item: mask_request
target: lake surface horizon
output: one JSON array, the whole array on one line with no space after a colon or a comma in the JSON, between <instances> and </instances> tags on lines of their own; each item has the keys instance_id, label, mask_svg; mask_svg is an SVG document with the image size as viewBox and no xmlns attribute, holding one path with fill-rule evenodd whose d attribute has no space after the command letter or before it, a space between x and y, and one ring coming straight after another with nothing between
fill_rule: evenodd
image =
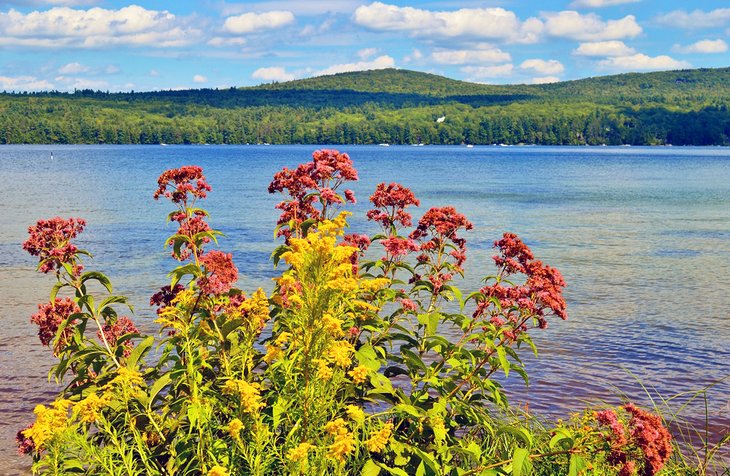
<instances>
[{"instance_id":1,"label":"lake surface horizon","mask_svg":"<svg viewBox=\"0 0 730 476\"><path fill-rule=\"evenodd\" d=\"M213 190L202 206L210 211L212 225L226 234L217 248L232 253L240 274L238 286L249 293L259 286L271 289L270 278L276 275L269 257L278 243L272 238L281 196L265 191L275 171L310 160L312 150L331 147L350 154L361 179L350 186L358 198L350 224L352 231L372 234L376 229L364 219L376 183L396 181L411 188L422 203L413 213L415 222L431 206L453 205L474 223L474 230L466 234L468 257L462 289L477 290L480 277L494 271L492 242L508 231L518 234L544 262L559 269L567 282L568 321L551 320L548 330L532 333L541 356L525 357L530 387L513 373L505 383L514 405L528 405L532 413L555 417L582 410L586 403L619 403L624 396L646 406L651 405L643 387L654 397L690 392L672 402L677 409L695 392L707 387L712 435L730 426L730 232L730 147L628 147L352 146L132 146L0 145L0 166L6 191L0 196L0 319L0 367L5 378L0 386L0 464L12 473L26 470L30 461L15 454L14 434L33 420L33 406L50 402L57 388L46 380L52 361L50 351L39 344L36 327L28 321L40 302L46 302L54 279L34 272L36 261L20 248L28 226L42 218L80 216L89 222L78 243L95 256L85 266L108 274L117 292L130 297L137 313L132 318L143 331L155 332L148 296L167 282L166 274L175 264L163 248L164 239L175 230L164 222L170 205L152 200L158 175L166 169L186 165L201 165ZM683 416L696 425L704 420L705 407L699 398L683 411Z\"/></svg>"}]
</instances>

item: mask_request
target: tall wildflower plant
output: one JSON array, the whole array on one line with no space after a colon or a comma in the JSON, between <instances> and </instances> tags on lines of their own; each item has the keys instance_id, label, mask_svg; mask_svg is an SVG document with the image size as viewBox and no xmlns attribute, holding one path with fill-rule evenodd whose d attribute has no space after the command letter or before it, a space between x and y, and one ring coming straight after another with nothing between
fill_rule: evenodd
<instances>
[{"instance_id":1,"label":"tall wildflower plant","mask_svg":"<svg viewBox=\"0 0 730 476\"><path fill-rule=\"evenodd\" d=\"M81 260L90 256L71 242L85 227L84 220L53 218L33 225L24 248L39 259L39 270L57 277L49 299L30 320L39 326L39 338L59 360L50 373L65 385L54 402L35 408L36 421L18 433L19 449L33 457L33 471L40 474L198 475L333 474L453 475L526 474L544 464L561 473L577 474L590 468L627 474L656 474L669 456L671 445L659 418L633 406L586 413L582 419L539 432L523 421L508 419L509 407L502 385L492 377L498 372L528 376L519 356L523 347L534 348L529 333L567 315L561 273L539 261L514 233L496 240L495 273L485 279L483 287L468 294L456 287L468 255L464 235L473 225L452 207L431 208L414 223L411 212L420 202L408 188L395 183L377 185L367 217L381 228L374 236L346 232L349 213L341 207L356 200L351 190L340 190L358 177L349 155L333 150L315 151L311 162L276 173L268 191L285 194L276 232L284 241L273 254L273 262L281 271L270 296L261 289L244 291L235 287L239 273L230 254L214 248L221 233L208 225L208 213L198 205L211 190L200 167L189 166L163 172L153 198L167 198L174 206L167 219L178 228L166 243L178 264L170 273L170 281L151 297L160 331L158 336L143 336L127 315L125 298L114 294L110 280L98 271L85 271Z\"/></svg>"}]
</instances>

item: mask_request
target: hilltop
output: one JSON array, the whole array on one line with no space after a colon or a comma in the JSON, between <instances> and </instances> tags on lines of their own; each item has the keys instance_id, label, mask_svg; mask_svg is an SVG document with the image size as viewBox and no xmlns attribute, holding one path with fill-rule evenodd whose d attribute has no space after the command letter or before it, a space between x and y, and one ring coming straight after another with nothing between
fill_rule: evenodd
<instances>
[{"instance_id":1,"label":"hilltop","mask_svg":"<svg viewBox=\"0 0 730 476\"><path fill-rule=\"evenodd\" d=\"M421 72L391 69L347 73L241 88L117 93L83 90L72 93L49 92L0 95L0 143L321 143L421 143L448 144L460 143L617 144L664 144L726 145L730 143L730 68L720 68L615 75L540 85L490 85L470 83ZM434 120L446 115L443 124Z\"/></svg>"}]
</instances>

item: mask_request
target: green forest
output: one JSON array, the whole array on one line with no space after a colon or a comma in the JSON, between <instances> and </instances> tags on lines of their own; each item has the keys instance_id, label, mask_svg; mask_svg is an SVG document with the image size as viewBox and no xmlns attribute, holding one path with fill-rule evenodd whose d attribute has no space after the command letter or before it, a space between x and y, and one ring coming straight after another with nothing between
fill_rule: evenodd
<instances>
[{"instance_id":1,"label":"green forest","mask_svg":"<svg viewBox=\"0 0 730 476\"><path fill-rule=\"evenodd\" d=\"M0 93L0 144L35 143L124 144L234 144L257 143L286 144L472 144L615 145L730 145L730 68L612 75L543 85L487 85L470 83L414 71L390 69L348 73L242 88L117 93L87 90L70 92Z\"/></svg>"}]
</instances>

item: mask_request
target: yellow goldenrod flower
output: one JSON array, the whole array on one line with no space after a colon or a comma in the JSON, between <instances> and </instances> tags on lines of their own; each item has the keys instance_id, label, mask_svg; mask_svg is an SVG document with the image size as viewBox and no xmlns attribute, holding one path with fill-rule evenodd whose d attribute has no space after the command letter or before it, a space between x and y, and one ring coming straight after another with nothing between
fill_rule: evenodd
<instances>
[{"instance_id":1,"label":"yellow goldenrod flower","mask_svg":"<svg viewBox=\"0 0 730 476\"><path fill-rule=\"evenodd\" d=\"M323 359L318 359L317 362L318 366L317 377L323 380L330 380L333 375L333 370L328 365L327 361Z\"/></svg>"},{"instance_id":2,"label":"yellow goldenrod flower","mask_svg":"<svg viewBox=\"0 0 730 476\"><path fill-rule=\"evenodd\" d=\"M95 393L92 393L82 400L73 405L73 409L74 413L78 414L82 422L87 423L94 423L99 417L99 412L109 404L113 397L108 393L104 393L101 397Z\"/></svg>"},{"instance_id":3,"label":"yellow goldenrod flower","mask_svg":"<svg viewBox=\"0 0 730 476\"><path fill-rule=\"evenodd\" d=\"M374 279L360 280L360 289L365 292L373 292L377 291L386 287L390 284L390 280L386 278L376 278Z\"/></svg>"},{"instance_id":4,"label":"yellow goldenrod flower","mask_svg":"<svg viewBox=\"0 0 730 476\"><path fill-rule=\"evenodd\" d=\"M291 333L287 332L282 332L277 338L274 343L276 344L274 345L281 347L288 343L291 337Z\"/></svg>"},{"instance_id":5,"label":"yellow goldenrod flower","mask_svg":"<svg viewBox=\"0 0 730 476\"><path fill-rule=\"evenodd\" d=\"M327 313L322 317L322 325L324 330L330 334L335 337L340 337L344 335L344 331L342 330L343 320L333 317L331 314Z\"/></svg>"},{"instance_id":6,"label":"yellow goldenrod flower","mask_svg":"<svg viewBox=\"0 0 730 476\"><path fill-rule=\"evenodd\" d=\"M365 414L361 407L354 405L347 405L346 410L348 417L354 421L359 423L363 422L365 418Z\"/></svg>"},{"instance_id":7,"label":"yellow goldenrod flower","mask_svg":"<svg viewBox=\"0 0 730 476\"><path fill-rule=\"evenodd\" d=\"M235 418L228 424L227 428L229 435L235 439L239 439L240 432L244 427L244 425L240 419Z\"/></svg>"},{"instance_id":8,"label":"yellow goldenrod flower","mask_svg":"<svg viewBox=\"0 0 730 476\"><path fill-rule=\"evenodd\" d=\"M346 455L355 450L355 438L350 432L343 428L339 432L334 435L334 441L328 448L327 456L340 462L343 462Z\"/></svg>"},{"instance_id":9,"label":"yellow goldenrod flower","mask_svg":"<svg viewBox=\"0 0 730 476\"><path fill-rule=\"evenodd\" d=\"M223 394L235 395L239 397L244 411L248 413L253 413L265 405L260 400L260 392L261 386L257 383L250 383L244 380L233 379L226 381L223 390Z\"/></svg>"},{"instance_id":10,"label":"yellow goldenrod flower","mask_svg":"<svg viewBox=\"0 0 730 476\"><path fill-rule=\"evenodd\" d=\"M248 328L260 332L263 328L270 317L269 312L269 301L263 289L259 288L250 299L246 299L241 303L240 308L241 313L245 316L248 324Z\"/></svg>"},{"instance_id":11,"label":"yellow goldenrod flower","mask_svg":"<svg viewBox=\"0 0 730 476\"><path fill-rule=\"evenodd\" d=\"M228 470L224 467L219 465L215 465L217 466L214 466L208 471L207 476L229 476Z\"/></svg>"},{"instance_id":12,"label":"yellow goldenrod flower","mask_svg":"<svg viewBox=\"0 0 730 476\"><path fill-rule=\"evenodd\" d=\"M313 445L305 442L302 442L295 448L290 449L287 453L287 458L291 461L296 462L307 458L309 449L313 447Z\"/></svg>"},{"instance_id":13,"label":"yellow goldenrod flower","mask_svg":"<svg viewBox=\"0 0 730 476\"><path fill-rule=\"evenodd\" d=\"M144 384L144 380L138 371L129 369L126 367L119 367L117 370L117 376L112 381L108 383L106 387L109 388L116 385L125 389Z\"/></svg>"},{"instance_id":14,"label":"yellow goldenrod flower","mask_svg":"<svg viewBox=\"0 0 730 476\"><path fill-rule=\"evenodd\" d=\"M283 352L281 348L275 345L267 344L266 349L267 351L263 359L268 365L275 360L279 359L283 356Z\"/></svg>"},{"instance_id":15,"label":"yellow goldenrod flower","mask_svg":"<svg viewBox=\"0 0 730 476\"><path fill-rule=\"evenodd\" d=\"M68 400L62 399L54 402L51 408L41 405L37 405L34 410L36 417L35 423L29 428L22 432L25 437L31 439L36 448L40 449L57 434L66 429L68 422L68 409L72 402Z\"/></svg>"},{"instance_id":16,"label":"yellow goldenrod flower","mask_svg":"<svg viewBox=\"0 0 730 476\"><path fill-rule=\"evenodd\" d=\"M330 359L338 366L342 368L346 368L350 366L351 362L351 354L354 350L353 345L346 341L336 341L331 344L327 354Z\"/></svg>"},{"instance_id":17,"label":"yellow goldenrod flower","mask_svg":"<svg viewBox=\"0 0 730 476\"><path fill-rule=\"evenodd\" d=\"M330 289L343 292L344 293L350 293L356 290L358 286L358 282L356 279L348 277L337 277L332 279L327 282L327 287Z\"/></svg>"},{"instance_id":18,"label":"yellow goldenrod flower","mask_svg":"<svg viewBox=\"0 0 730 476\"><path fill-rule=\"evenodd\" d=\"M355 384L360 384L364 382L367 378L369 370L366 366L360 365L348 372L348 374L352 379Z\"/></svg>"},{"instance_id":19,"label":"yellow goldenrod flower","mask_svg":"<svg viewBox=\"0 0 730 476\"><path fill-rule=\"evenodd\" d=\"M346 426L346 422L342 418L338 418L335 420L331 421L326 424L324 428L327 433L333 436L343 432L347 432Z\"/></svg>"},{"instance_id":20,"label":"yellow goldenrod flower","mask_svg":"<svg viewBox=\"0 0 730 476\"><path fill-rule=\"evenodd\" d=\"M386 423L383 427L372 435L365 443L366 446L370 452L378 453L382 451L386 446L391 438L393 427L393 423Z\"/></svg>"}]
</instances>

